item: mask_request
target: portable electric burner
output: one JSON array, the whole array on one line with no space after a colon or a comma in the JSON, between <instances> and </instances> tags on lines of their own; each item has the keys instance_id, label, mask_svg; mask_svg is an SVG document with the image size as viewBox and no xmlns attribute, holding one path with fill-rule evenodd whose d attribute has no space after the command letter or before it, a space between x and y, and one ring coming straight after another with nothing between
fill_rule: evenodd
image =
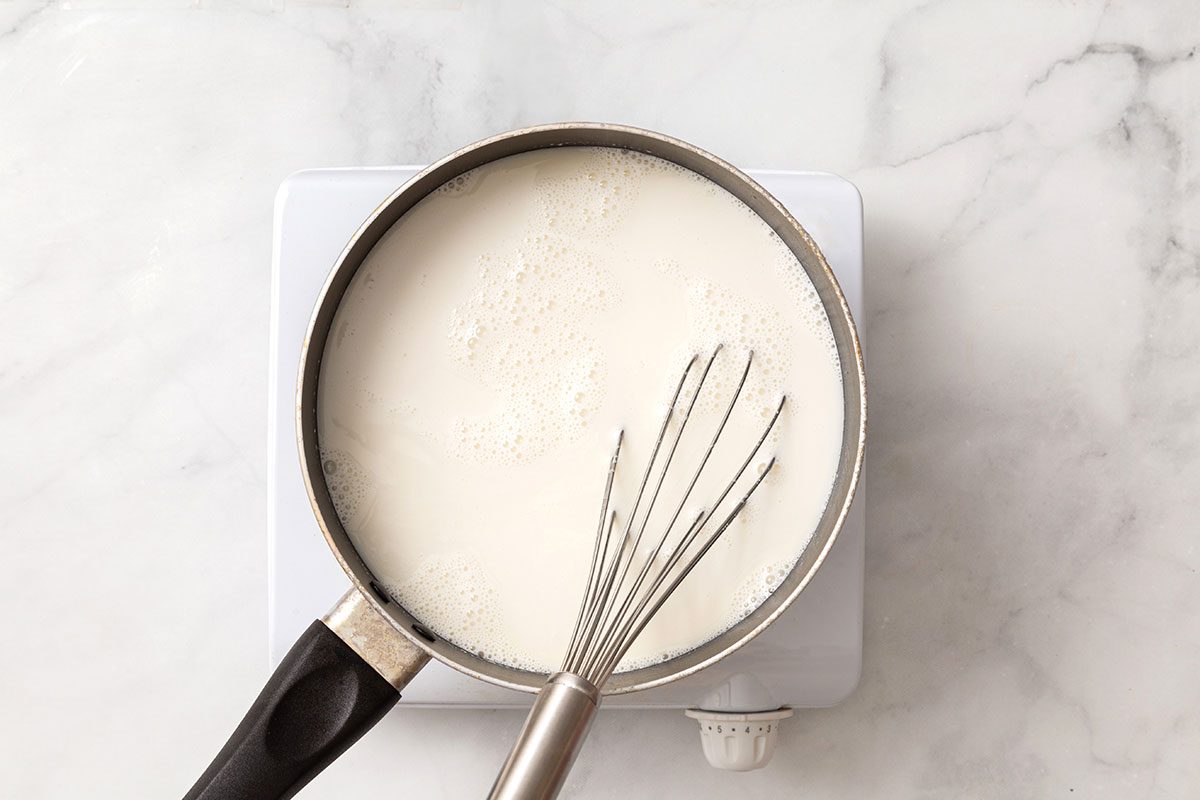
<instances>
[{"instance_id":1,"label":"portable electric burner","mask_svg":"<svg viewBox=\"0 0 1200 800\"><path fill-rule=\"evenodd\" d=\"M269 653L274 667L305 628L344 594L348 580L331 555L311 510L303 480L294 434L297 367L310 315L328 272L357 228L383 200L420 171L420 167L313 169L292 175L281 186L275 202L271 318L268 447L268 575ZM660 687L607 698L605 708L679 708L700 719L706 755L714 766L745 770L764 765L770 756L780 719L790 714L787 708L824 707L842 701L857 685L861 668L865 490L861 484L848 517L827 559L789 611L745 647L700 672ZM775 196L813 237L834 271L863 336L862 200L852 183L830 174L752 169L748 174ZM434 660L406 687L400 705L466 708L528 707L532 695L474 680ZM756 747L752 736L743 748L732 738L718 747L710 732L719 722L766 723L767 737Z\"/></svg>"}]
</instances>

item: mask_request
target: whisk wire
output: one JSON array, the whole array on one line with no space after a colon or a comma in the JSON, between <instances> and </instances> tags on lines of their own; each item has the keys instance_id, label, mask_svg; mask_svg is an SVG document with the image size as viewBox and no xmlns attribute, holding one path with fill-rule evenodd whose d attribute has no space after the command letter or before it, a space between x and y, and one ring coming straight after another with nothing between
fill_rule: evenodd
<instances>
[{"instance_id":1,"label":"whisk wire","mask_svg":"<svg viewBox=\"0 0 1200 800\"><path fill-rule=\"evenodd\" d=\"M588 583L581 601L568 651L564 661L564 668L572 662L573 656L578 645L581 625L589 599L592 595L594 583L598 576L598 564L602 563L600 552L602 538L607 543L608 536L604 536L605 521L607 517L610 528L615 518L615 513L610 514L609 506L616 469L624 437L624 430L618 433L617 442L610 463L606 479L599 522L588 574Z\"/></svg>"},{"instance_id":2,"label":"whisk wire","mask_svg":"<svg viewBox=\"0 0 1200 800\"><path fill-rule=\"evenodd\" d=\"M773 457L714 531L701 540L702 533L758 455L782 413L786 397L782 399L758 439L714 504L698 512L679 539L668 549L667 544L740 399L754 359L750 352L735 389L702 457L656 544L645 556L630 585L626 585L673 460L711 368L722 348L718 345L709 358L682 410L680 400L688 377L699 356L693 356L686 365L659 430L624 526L616 524L616 510L612 505L613 482L624 436L619 437L609 467L587 584L562 670L576 674L598 687L608 680L637 638L673 592L734 521L776 464ZM671 421L682 411L679 424L664 454L663 447ZM649 497L645 494L660 459L659 473ZM697 550L692 547L698 540L703 541Z\"/></svg>"},{"instance_id":3,"label":"whisk wire","mask_svg":"<svg viewBox=\"0 0 1200 800\"><path fill-rule=\"evenodd\" d=\"M606 558L608 541L611 537L611 529L615 521L615 510L605 512L608 520L607 527L604 522L605 517L601 517L601 526L597 533L596 547L594 549L587 588L581 602L570 644L561 669L566 670L574 663L576 654L582 644L581 636L583 627L582 623L585 615L596 601L594 590L596 582L599 578L602 570L603 563ZM604 543L604 553L600 552L601 539Z\"/></svg>"},{"instance_id":4,"label":"whisk wire","mask_svg":"<svg viewBox=\"0 0 1200 800\"><path fill-rule=\"evenodd\" d=\"M607 602L611 589L613 576L627 549L628 537L618 532L621 541L617 543L612 542L616 516L614 512L606 532L604 552L606 557L611 545L618 544L612 548L611 558L602 558L603 566L596 588L596 593L590 605L582 635L580 646L570 667L569 671L579 674L582 663L590 651L601 613Z\"/></svg>"},{"instance_id":5,"label":"whisk wire","mask_svg":"<svg viewBox=\"0 0 1200 800\"><path fill-rule=\"evenodd\" d=\"M639 609L639 622L633 630L620 637L621 645L599 673L595 675L594 685L603 685L637 638L666 601L697 564L711 548L739 514L774 466L776 460L772 458L766 467L714 533L710 535L699 551L695 553L666 590L658 594L656 602L643 614ZM674 564L660 572L656 585L669 574ZM645 606L654 595L653 590L645 595L639 607ZM680 556L691 543L691 538L686 546L678 549ZM692 540L702 527L702 523L695 528Z\"/></svg>"},{"instance_id":6,"label":"whisk wire","mask_svg":"<svg viewBox=\"0 0 1200 800\"><path fill-rule=\"evenodd\" d=\"M657 459L681 393L691 371L699 356L694 354L686 365L672 396L670 406L664 416L647 463L627 522L620 547L598 585L599 590L590 603L584 618L582 630L576 630L576 634L580 634L581 647L564 662L564 672L580 673L580 658L586 652L600 623L600 614L610 592L620 558L629 542L629 530L637 515L637 510L654 470L654 464ZM607 540L604 547L607 553Z\"/></svg>"},{"instance_id":7,"label":"whisk wire","mask_svg":"<svg viewBox=\"0 0 1200 800\"><path fill-rule=\"evenodd\" d=\"M784 395L755 445L709 511L702 510L683 540L673 552L666 565L659 573L657 579L645 595L646 601L641 603L630 619L636 619L648 601L674 567L682 555L691 545L703 527L722 504L761 449L779 417L787 400ZM615 637L609 636L610 645L607 649L608 655L602 659L601 680L606 680L623 655L622 642L626 641L631 625L626 623ZM776 462L772 459L746 495L739 503L726 522L719 528L717 536L725 530L746 503L753 492L773 467ZM682 580L682 577L664 593L664 600ZM696 561L710 548L710 544L703 548ZM629 641L636 637L644 626L640 626ZM684 574L691 571L694 562L685 569ZM611 654L618 651L622 651L614 658ZM657 612L657 604L649 616Z\"/></svg>"},{"instance_id":8,"label":"whisk wire","mask_svg":"<svg viewBox=\"0 0 1200 800\"><path fill-rule=\"evenodd\" d=\"M669 470L701 391L721 347L719 345L708 360L690 397L664 458L654 489L644 510L641 522L630 546L629 557L624 562L612 593L616 597L620 597L629 571L642 540ZM598 626L602 639L610 633L610 616L616 607L615 603L607 606ZM669 534L683 506L683 501L664 532L657 548L652 552L656 555ZM677 392L667 413L667 423L676 411L680 392ZM627 524L625 536L629 538L635 519L631 516ZM694 356L680 382L681 387L686 381L687 374L698 356ZM625 594L627 604L637 591L637 584ZM591 661L584 664L585 671L591 667ZM654 556L645 559L647 568ZM600 651L596 651L593 657L599 657ZM622 612L626 605L621 605Z\"/></svg>"},{"instance_id":9,"label":"whisk wire","mask_svg":"<svg viewBox=\"0 0 1200 800\"><path fill-rule=\"evenodd\" d=\"M601 626L603 640L615 645L612 636L619 629L623 616L634 601L643 582L673 530L707 464L741 394L753 360L753 351L751 351L734 392L700 462L680 499L657 544L646 558L642 569L609 626L607 613ZM714 351L692 395L687 412L669 455L674 454L682 437L683 428L702 391L704 380L721 349L719 345ZM585 670L590 669L598 663L602 664L607 657L607 648L602 648L595 653L595 657L585 664ZM659 479L658 489L651 501L651 507L662 486L669 463L669 459ZM649 520L650 506L642 525L643 532Z\"/></svg>"}]
</instances>

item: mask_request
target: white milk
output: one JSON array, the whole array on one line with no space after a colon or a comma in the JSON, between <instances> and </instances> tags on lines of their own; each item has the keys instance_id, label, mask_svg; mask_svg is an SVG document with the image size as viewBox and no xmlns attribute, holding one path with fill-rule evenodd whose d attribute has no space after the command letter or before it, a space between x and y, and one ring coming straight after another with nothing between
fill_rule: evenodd
<instances>
[{"instance_id":1,"label":"white milk","mask_svg":"<svg viewBox=\"0 0 1200 800\"><path fill-rule=\"evenodd\" d=\"M798 559L822 513L832 485L841 446L843 398L838 359L825 313L801 266L773 232L742 203L706 179L653 157L607 148L561 148L508 157L455 179L408 212L373 250L345 294L323 357L318 412L323 463L339 515L363 559L391 594L437 635L497 662L550 673L560 667L585 585L608 462L619 430L626 435L613 499L622 525L672 392L689 357L723 344L646 533L647 544L662 534L752 348L755 354L750 376L721 443L681 516L687 520L717 496L751 448L782 394L789 396L783 415L746 480L774 454L779 460L745 511L673 596L627 656L622 668L649 664L694 648L722 632L757 607Z\"/></svg>"}]
</instances>

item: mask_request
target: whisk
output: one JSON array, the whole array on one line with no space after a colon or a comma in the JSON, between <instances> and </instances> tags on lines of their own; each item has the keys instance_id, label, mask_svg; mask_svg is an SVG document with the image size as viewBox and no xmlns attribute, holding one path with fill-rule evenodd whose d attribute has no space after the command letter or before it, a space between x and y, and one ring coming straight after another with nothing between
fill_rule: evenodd
<instances>
[{"instance_id":1,"label":"whisk","mask_svg":"<svg viewBox=\"0 0 1200 800\"><path fill-rule=\"evenodd\" d=\"M759 453L782 413L787 396L782 397L759 437L715 501L696 512L682 528L678 523L737 405L753 363L753 351L748 355L735 389L698 464L690 476L660 535L645 536L689 420L722 347L718 345L707 359L692 391L683 390L700 357L692 356L679 379L623 526L618 525L612 495L625 432L620 433L609 464L588 578L568 649L559 672L552 674L539 693L522 730L491 791L490 800L547 800L556 797L584 740L601 699L601 691L635 641L670 596L738 516L776 463L772 457L722 516L718 513ZM639 549L644 541L653 543L648 552ZM670 436L671 421L679 422Z\"/></svg>"}]
</instances>

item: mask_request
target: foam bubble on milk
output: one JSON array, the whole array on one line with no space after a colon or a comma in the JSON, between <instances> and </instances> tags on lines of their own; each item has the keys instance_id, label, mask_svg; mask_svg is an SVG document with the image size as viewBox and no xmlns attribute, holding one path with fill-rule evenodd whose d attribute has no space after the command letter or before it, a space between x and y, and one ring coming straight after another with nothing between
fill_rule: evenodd
<instances>
[{"instance_id":1,"label":"foam bubble on milk","mask_svg":"<svg viewBox=\"0 0 1200 800\"><path fill-rule=\"evenodd\" d=\"M586 332L590 321L605 311L617 298L611 281L587 253L557 235L530 234L516 251L481 256L476 291L451 313L448 323L449 350L454 358L483 382L505 389L506 400L488 413L454 420L452 445L462 458L499 462L527 460L577 438L604 397L606 365L598 344Z\"/></svg>"},{"instance_id":2,"label":"foam bubble on milk","mask_svg":"<svg viewBox=\"0 0 1200 800\"><path fill-rule=\"evenodd\" d=\"M728 624L727 629L749 615L765 602L786 578L794 566L796 561L788 561L766 564L754 572L731 594L728 609Z\"/></svg>"},{"instance_id":3,"label":"foam bubble on milk","mask_svg":"<svg viewBox=\"0 0 1200 800\"><path fill-rule=\"evenodd\" d=\"M626 213L629 201L636 193L636 184L631 181L630 165L622 166L618 157L610 150L595 149L583 155L582 163L565 174L542 174L537 181L538 197L537 202L547 229L562 237L593 237L610 234Z\"/></svg>"},{"instance_id":4,"label":"foam bubble on milk","mask_svg":"<svg viewBox=\"0 0 1200 800\"><path fill-rule=\"evenodd\" d=\"M462 194L468 192L474 186L479 174L478 170L473 170L459 175L443 184L435 190L437 193L447 195Z\"/></svg>"},{"instance_id":5,"label":"foam bubble on milk","mask_svg":"<svg viewBox=\"0 0 1200 800\"><path fill-rule=\"evenodd\" d=\"M477 558L467 553L452 552L428 556L418 564L411 577L403 583L385 582L385 586L392 597L400 598L411 614L448 641L471 648L473 643L487 642L486 646L474 649L475 654L488 660L522 669L535 670L539 667L509 641L505 633L506 627L500 613L497 592Z\"/></svg>"},{"instance_id":6,"label":"foam bubble on milk","mask_svg":"<svg viewBox=\"0 0 1200 800\"><path fill-rule=\"evenodd\" d=\"M345 526L349 527L360 521L369 510L375 495L375 482L369 470L362 466L353 456L342 450L321 448L321 455L323 475L338 517Z\"/></svg>"}]
</instances>

